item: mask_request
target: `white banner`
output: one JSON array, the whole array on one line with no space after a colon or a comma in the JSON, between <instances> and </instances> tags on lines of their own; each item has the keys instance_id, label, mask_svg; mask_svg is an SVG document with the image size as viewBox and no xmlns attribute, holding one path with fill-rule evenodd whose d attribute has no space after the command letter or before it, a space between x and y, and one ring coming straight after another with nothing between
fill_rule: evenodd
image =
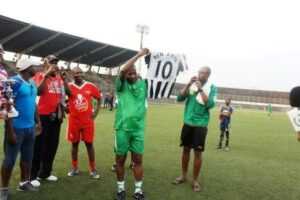
<instances>
[{"instance_id":1,"label":"white banner","mask_svg":"<svg viewBox=\"0 0 300 200\"><path fill-rule=\"evenodd\" d=\"M299 108L295 108L291 110L287 112L287 113L292 124L296 132L299 132L300 130L300 110Z\"/></svg>"},{"instance_id":2,"label":"white banner","mask_svg":"<svg viewBox=\"0 0 300 200\"><path fill-rule=\"evenodd\" d=\"M148 97L153 99L162 98L169 98L176 81L176 79L179 73L187 69L186 59L184 55L180 54L176 54L156 52L152 52L151 55L150 62L148 68L147 76L148 86Z\"/></svg>"}]
</instances>

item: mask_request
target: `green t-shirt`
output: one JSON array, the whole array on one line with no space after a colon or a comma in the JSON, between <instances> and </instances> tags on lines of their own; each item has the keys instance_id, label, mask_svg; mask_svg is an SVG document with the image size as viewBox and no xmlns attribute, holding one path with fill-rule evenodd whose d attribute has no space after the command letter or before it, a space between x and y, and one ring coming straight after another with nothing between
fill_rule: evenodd
<instances>
[{"instance_id":1,"label":"green t-shirt","mask_svg":"<svg viewBox=\"0 0 300 200\"><path fill-rule=\"evenodd\" d=\"M215 106L216 102L217 92L217 88L213 85L211 85L211 88L210 93L208 97L208 101L206 105L201 104L198 102L196 98L197 94L189 94L186 96L180 96L180 94L177 98L177 101L185 101L186 99L184 114L184 123L191 126L200 127L205 127L208 125L209 121L209 117L210 115L209 110Z\"/></svg>"},{"instance_id":2,"label":"green t-shirt","mask_svg":"<svg viewBox=\"0 0 300 200\"><path fill-rule=\"evenodd\" d=\"M126 80L122 80L118 77L116 80L116 91L117 95L118 105L116 112L114 129L119 130L132 131L137 130L144 129L145 125L145 119L147 107L147 88L145 80L140 79L133 84L129 84Z\"/></svg>"}]
</instances>

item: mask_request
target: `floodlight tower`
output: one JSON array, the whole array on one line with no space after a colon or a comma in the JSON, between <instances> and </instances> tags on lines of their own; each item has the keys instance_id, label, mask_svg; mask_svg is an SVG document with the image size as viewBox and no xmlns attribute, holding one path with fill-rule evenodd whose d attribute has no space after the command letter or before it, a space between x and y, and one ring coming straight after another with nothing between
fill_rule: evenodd
<instances>
[{"instance_id":1,"label":"floodlight tower","mask_svg":"<svg viewBox=\"0 0 300 200\"><path fill-rule=\"evenodd\" d=\"M139 34L140 32L140 49L144 48L143 47L143 44L144 34L147 35L149 34L149 30L150 30L149 26L140 24L139 23L136 27L136 30ZM141 58L139 61L139 67L137 71L139 72L137 73L141 73L142 65Z\"/></svg>"}]
</instances>

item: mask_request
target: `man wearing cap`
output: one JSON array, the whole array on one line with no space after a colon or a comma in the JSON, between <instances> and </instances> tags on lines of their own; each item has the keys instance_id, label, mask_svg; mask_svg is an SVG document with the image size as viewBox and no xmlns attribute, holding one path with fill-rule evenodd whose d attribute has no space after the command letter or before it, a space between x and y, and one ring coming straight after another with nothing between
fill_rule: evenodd
<instances>
[{"instance_id":1,"label":"man wearing cap","mask_svg":"<svg viewBox=\"0 0 300 200\"><path fill-rule=\"evenodd\" d=\"M33 66L39 64L29 59L21 59L17 64L19 74L11 78L16 82L12 86L14 97L15 107L19 114L12 120L13 129L9 130L16 140L12 142L6 139L5 144L4 159L2 164L1 173L1 188L0 199L4 200L8 199L8 187L12 172L19 151L21 155L20 157L21 179L18 189L20 191L37 191L30 183L30 172L32 159L36 128L41 126L40 125L37 114L36 103L37 89L35 83L31 79L35 73Z\"/></svg>"},{"instance_id":2,"label":"man wearing cap","mask_svg":"<svg viewBox=\"0 0 300 200\"><path fill-rule=\"evenodd\" d=\"M58 58L53 55L48 55L44 60L44 70L36 74L34 78L38 88L38 96L40 97L38 103L38 111L42 126L42 131L41 135L37 137L35 142L33 163L31 173L31 177L32 183L35 187L39 187L40 183L38 179L42 179L54 182L58 180L57 176L52 175L52 168L55 157L59 143L59 138L61 125L63 116L63 112L61 103L65 92L69 92L67 84L62 78L59 73L59 70L57 66Z\"/></svg>"}]
</instances>

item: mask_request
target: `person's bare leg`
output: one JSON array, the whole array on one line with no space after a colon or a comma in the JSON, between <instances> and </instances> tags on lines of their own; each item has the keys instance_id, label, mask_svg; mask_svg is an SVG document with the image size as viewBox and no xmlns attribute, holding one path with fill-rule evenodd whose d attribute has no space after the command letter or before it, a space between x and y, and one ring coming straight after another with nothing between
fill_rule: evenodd
<instances>
[{"instance_id":1,"label":"person's bare leg","mask_svg":"<svg viewBox=\"0 0 300 200\"><path fill-rule=\"evenodd\" d=\"M198 181L198 179L200 172L202 164L202 152L198 150L194 150L194 162L193 179L193 189L195 192L199 192L201 190L200 185Z\"/></svg>"},{"instance_id":2,"label":"person's bare leg","mask_svg":"<svg viewBox=\"0 0 300 200\"><path fill-rule=\"evenodd\" d=\"M187 177L189 163L190 157L190 153L191 149L188 147L183 147L181 163L181 168L182 168L181 172L181 176L177 177L173 182L173 184L177 185L178 184L184 183L186 181Z\"/></svg>"},{"instance_id":3,"label":"person's bare leg","mask_svg":"<svg viewBox=\"0 0 300 200\"><path fill-rule=\"evenodd\" d=\"M13 169L11 168L5 167L2 163L1 172L1 188L6 188L8 187L11 176Z\"/></svg>"},{"instance_id":4,"label":"person's bare leg","mask_svg":"<svg viewBox=\"0 0 300 200\"><path fill-rule=\"evenodd\" d=\"M89 161L89 165L91 173L92 172L96 170L95 161L95 152L94 148L93 143L86 143L88 142L85 143L88 155Z\"/></svg>"},{"instance_id":5,"label":"person's bare leg","mask_svg":"<svg viewBox=\"0 0 300 200\"><path fill-rule=\"evenodd\" d=\"M135 189L134 193L136 194L138 193L142 194L143 192L142 188L143 182L144 173L143 166L143 155L134 153L132 153L132 163L134 163L133 171L135 180Z\"/></svg>"},{"instance_id":6,"label":"person's bare leg","mask_svg":"<svg viewBox=\"0 0 300 200\"><path fill-rule=\"evenodd\" d=\"M136 181L141 181L143 178L143 167L142 163L143 157L141 154L138 154L132 153L132 163L134 163L133 171L134 175Z\"/></svg>"},{"instance_id":7,"label":"person's bare leg","mask_svg":"<svg viewBox=\"0 0 300 200\"><path fill-rule=\"evenodd\" d=\"M117 179L118 193L124 191L125 191L125 183L124 179L125 175L125 167L126 155L122 156L120 155L116 155L116 173Z\"/></svg>"},{"instance_id":8,"label":"person's bare leg","mask_svg":"<svg viewBox=\"0 0 300 200\"><path fill-rule=\"evenodd\" d=\"M30 175L31 167L29 163L28 162L20 161L21 178L21 182L25 182L30 180Z\"/></svg>"},{"instance_id":9,"label":"person's bare leg","mask_svg":"<svg viewBox=\"0 0 300 200\"><path fill-rule=\"evenodd\" d=\"M74 142L76 143L72 143L71 153L72 161L72 166L73 170L77 170L78 168L78 156L79 142Z\"/></svg>"}]
</instances>

